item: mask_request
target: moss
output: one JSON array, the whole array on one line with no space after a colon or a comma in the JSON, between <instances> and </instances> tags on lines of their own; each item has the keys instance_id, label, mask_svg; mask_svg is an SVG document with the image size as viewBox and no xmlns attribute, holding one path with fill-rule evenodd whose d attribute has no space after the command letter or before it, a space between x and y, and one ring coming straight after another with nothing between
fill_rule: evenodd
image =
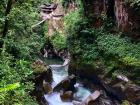
<instances>
[{"instance_id":1,"label":"moss","mask_svg":"<svg viewBox=\"0 0 140 105\"><path fill-rule=\"evenodd\" d=\"M130 102L126 100L124 101L123 101L122 105L133 105L129 103Z\"/></svg>"},{"instance_id":2,"label":"moss","mask_svg":"<svg viewBox=\"0 0 140 105\"><path fill-rule=\"evenodd\" d=\"M47 71L47 67L46 66L43 62L44 61L39 60L35 61L34 63L32 63L31 67L32 67L34 72L37 73L41 73L45 71Z\"/></svg>"}]
</instances>

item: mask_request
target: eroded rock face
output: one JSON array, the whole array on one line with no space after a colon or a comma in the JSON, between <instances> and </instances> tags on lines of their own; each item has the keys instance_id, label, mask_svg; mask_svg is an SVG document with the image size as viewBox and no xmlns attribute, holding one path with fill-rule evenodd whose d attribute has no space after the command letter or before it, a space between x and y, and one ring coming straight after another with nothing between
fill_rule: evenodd
<instances>
[{"instance_id":1,"label":"eroded rock face","mask_svg":"<svg viewBox=\"0 0 140 105\"><path fill-rule=\"evenodd\" d=\"M63 60L67 58L68 58L68 52L67 48L59 50L57 50L54 48L52 42L51 44L51 40L47 40L49 41L45 43L40 50L40 53L43 57L48 58L59 58Z\"/></svg>"},{"instance_id":2,"label":"eroded rock face","mask_svg":"<svg viewBox=\"0 0 140 105\"><path fill-rule=\"evenodd\" d=\"M115 4L114 8L115 6L115 11L114 11L115 13L116 21L118 25L119 30L123 32L125 32L129 35L134 38L138 38L138 37L140 38L139 30L140 28L140 19L139 21L140 15L138 14L138 10L135 10L137 9L131 7L124 2L124 0L115 0Z\"/></svg>"},{"instance_id":3,"label":"eroded rock face","mask_svg":"<svg viewBox=\"0 0 140 105\"><path fill-rule=\"evenodd\" d=\"M103 14L104 13L105 14L107 9L107 5L105 4L107 4L107 0L93 0L95 1L91 0L83 0L84 10L85 16L89 18L92 18L93 22L92 21L92 26L98 28L102 25L102 20L100 18L102 13Z\"/></svg>"},{"instance_id":4,"label":"eroded rock face","mask_svg":"<svg viewBox=\"0 0 140 105\"><path fill-rule=\"evenodd\" d=\"M72 76L69 76L63 80L58 84L54 87L53 91L61 91L59 90L68 91L74 91L75 89L74 85L76 82L76 77L74 75L70 75Z\"/></svg>"},{"instance_id":5,"label":"eroded rock face","mask_svg":"<svg viewBox=\"0 0 140 105\"><path fill-rule=\"evenodd\" d=\"M134 8L136 7L131 7L130 5L125 3L125 0L93 0L83 0L85 15L86 16L89 18L92 18L93 21L92 26L98 28L102 26L103 22L101 18L103 14L107 16L107 17L111 17L117 24L117 28L121 31L125 33L126 33L126 35L131 37L132 38L136 40L140 39L140 18L139 9Z\"/></svg>"}]
</instances>

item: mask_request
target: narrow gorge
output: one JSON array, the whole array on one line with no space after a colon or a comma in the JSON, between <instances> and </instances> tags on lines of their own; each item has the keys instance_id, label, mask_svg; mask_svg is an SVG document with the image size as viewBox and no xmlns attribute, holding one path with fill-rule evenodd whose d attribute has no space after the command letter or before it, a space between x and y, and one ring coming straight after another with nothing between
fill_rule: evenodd
<instances>
[{"instance_id":1,"label":"narrow gorge","mask_svg":"<svg viewBox=\"0 0 140 105\"><path fill-rule=\"evenodd\" d=\"M140 0L1 0L0 3L0 95L0 105L140 105Z\"/></svg>"}]
</instances>

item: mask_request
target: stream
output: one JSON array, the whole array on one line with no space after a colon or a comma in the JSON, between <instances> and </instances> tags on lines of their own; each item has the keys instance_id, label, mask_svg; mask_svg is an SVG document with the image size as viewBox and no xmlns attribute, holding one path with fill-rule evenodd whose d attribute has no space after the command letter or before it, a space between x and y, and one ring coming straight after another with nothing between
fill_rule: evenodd
<instances>
[{"instance_id":1,"label":"stream","mask_svg":"<svg viewBox=\"0 0 140 105\"><path fill-rule=\"evenodd\" d=\"M53 88L64 79L68 76L67 65L66 66L62 66L63 64L64 63L56 60L48 60L45 62L51 66L53 74L53 79L52 86ZM54 92L50 94L46 94L45 97L45 99L48 101L49 105L73 105L73 103L71 102L63 102L60 97L60 93L58 92ZM83 101L84 100L92 93L89 89L85 87L79 82L78 81L75 85L76 91L74 94L74 97L77 97L79 101Z\"/></svg>"}]
</instances>

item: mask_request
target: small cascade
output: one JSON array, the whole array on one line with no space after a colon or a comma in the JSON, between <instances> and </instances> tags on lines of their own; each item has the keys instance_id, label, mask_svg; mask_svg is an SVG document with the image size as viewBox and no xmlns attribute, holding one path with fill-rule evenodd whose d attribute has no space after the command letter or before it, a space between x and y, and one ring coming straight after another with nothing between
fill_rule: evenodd
<instances>
[{"instance_id":1,"label":"small cascade","mask_svg":"<svg viewBox=\"0 0 140 105\"><path fill-rule=\"evenodd\" d=\"M45 98L48 104L49 105L79 105L77 104L83 105L87 105L91 102L99 103L97 104L100 105L122 105L115 99L114 99L107 95L106 90L112 91L107 86L106 89L101 88L101 86L96 86L96 85L92 83L92 81L85 79L79 79L73 75L69 76L68 74L68 70L67 68L69 64L69 59L65 59L63 63L58 62L48 63L52 70L53 78L53 82L51 83L52 91L49 93L44 95ZM71 83L72 85L70 85ZM72 87L70 86L74 86ZM73 89L74 88L74 91Z\"/></svg>"},{"instance_id":2,"label":"small cascade","mask_svg":"<svg viewBox=\"0 0 140 105\"><path fill-rule=\"evenodd\" d=\"M68 70L68 66L70 61L69 59L65 59L63 64L62 65L60 64L55 65L57 64L48 65L52 68L53 71L57 70L57 69L61 71L61 69L65 69L67 71ZM67 76L68 76L68 75L67 74Z\"/></svg>"},{"instance_id":3,"label":"small cascade","mask_svg":"<svg viewBox=\"0 0 140 105\"><path fill-rule=\"evenodd\" d=\"M53 88L59 83L67 77L68 77L68 72L66 68L67 67L69 63L69 59L65 59L63 64L57 64L59 65L55 64L50 64L49 66L52 68L53 76L52 88ZM63 102L60 97L60 92L54 92L50 94L46 94L45 97L45 98L49 104L50 105L73 105L73 101L72 103L73 100L69 102ZM86 99L91 93L91 91L83 86L81 83L76 83L74 87L75 87L77 91L75 92L73 96L75 97L75 100L82 101Z\"/></svg>"},{"instance_id":4,"label":"small cascade","mask_svg":"<svg viewBox=\"0 0 140 105\"><path fill-rule=\"evenodd\" d=\"M76 95L73 97L77 97L79 101L82 101L87 99L87 97L92 93L88 90L90 89L85 88L82 84L78 83L76 83L75 86L77 88L77 92L73 95Z\"/></svg>"},{"instance_id":5,"label":"small cascade","mask_svg":"<svg viewBox=\"0 0 140 105\"><path fill-rule=\"evenodd\" d=\"M60 97L60 93L54 92L56 93L53 93L49 95L45 95L45 97L47 100L49 104L50 105L73 105L73 103L71 102L63 102Z\"/></svg>"}]
</instances>

